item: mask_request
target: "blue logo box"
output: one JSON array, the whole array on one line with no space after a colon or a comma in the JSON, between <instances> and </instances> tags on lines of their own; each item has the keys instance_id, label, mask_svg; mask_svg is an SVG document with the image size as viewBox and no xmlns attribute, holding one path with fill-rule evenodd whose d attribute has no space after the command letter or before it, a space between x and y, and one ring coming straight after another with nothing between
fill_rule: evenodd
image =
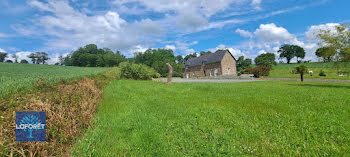
<instances>
[{"instance_id":1,"label":"blue logo box","mask_svg":"<svg viewBox=\"0 0 350 157\"><path fill-rule=\"evenodd\" d=\"M46 141L46 112L16 112L16 140L18 142L41 142Z\"/></svg>"}]
</instances>

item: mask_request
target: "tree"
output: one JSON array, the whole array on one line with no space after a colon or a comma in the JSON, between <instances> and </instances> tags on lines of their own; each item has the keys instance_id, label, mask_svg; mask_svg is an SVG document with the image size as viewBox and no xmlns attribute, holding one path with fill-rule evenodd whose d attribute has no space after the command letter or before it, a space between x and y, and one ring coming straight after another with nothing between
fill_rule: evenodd
<instances>
[{"instance_id":1,"label":"tree","mask_svg":"<svg viewBox=\"0 0 350 157\"><path fill-rule=\"evenodd\" d=\"M4 62L6 57L7 57L7 53L3 52L0 52L0 62Z\"/></svg>"},{"instance_id":2,"label":"tree","mask_svg":"<svg viewBox=\"0 0 350 157\"><path fill-rule=\"evenodd\" d=\"M32 53L26 57L31 58L32 63L35 64L36 64L37 57L35 53Z\"/></svg>"},{"instance_id":3,"label":"tree","mask_svg":"<svg viewBox=\"0 0 350 157\"><path fill-rule=\"evenodd\" d=\"M328 47L322 47L318 49L317 50L315 53L315 54L317 57L321 57L322 58L324 62L328 62L332 61L332 57L336 54L336 52L335 48L327 46Z\"/></svg>"},{"instance_id":4,"label":"tree","mask_svg":"<svg viewBox=\"0 0 350 157\"><path fill-rule=\"evenodd\" d=\"M106 66L108 67L117 66L122 62L126 61L126 59L124 55L123 55L118 51L115 53L111 50L107 48L100 49L94 44L90 44L83 47L81 47L70 55L65 58L64 64L67 66L74 65L72 66L91 67L102 67Z\"/></svg>"},{"instance_id":5,"label":"tree","mask_svg":"<svg viewBox=\"0 0 350 157\"><path fill-rule=\"evenodd\" d=\"M350 32L348 28L350 26L346 24L342 24L335 27L336 29L336 33L331 32L331 30L321 30L318 35L318 36L321 40L320 46L321 45L326 45L326 46L334 48L336 52L335 55L335 61L338 62L349 62L350 60Z\"/></svg>"},{"instance_id":6,"label":"tree","mask_svg":"<svg viewBox=\"0 0 350 157\"><path fill-rule=\"evenodd\" d=\"M248 58L246 59L245 60L244 56L240 56L237 61L237 71L240 71L238 72L242 71L251 66L252 62L252 60Z\"/></svg>"},{"instance_id":7,"label":"tree","mask_svg":"<svg viewBox=\"0 0 350 157\"><path fill-rule=\"evenodd\" d=\"M9 63L13 63L13 61L11 60L7 60L4 62Z\"/></svg>"},{"instance_id":8,"label":"tree","mask_svg":"<svg viewBox=\"0 0 350 157\"><path fill-rule=\"evenodd\" d=\"M196 58L197 57L197 53L195 51L193 54L189 54L185 56L184 60L185 62L192 58Z\"/></svg>"},{"instance_id":9,"label":"tree","mask_svg":"<svg viewBox=\"0 0 350 157\"><path fill-rule=\"evenodd\" d=\"M287 59L287 63L290 64L291 59L294 59L292 58L297 57L297 61L299 64L298 58L302 58L302 60L305 56L305 50L301 47L296 45L292 45L286 44L282 46L278 51L279 54L280 52L280 58L285 58Z\"/></svg>"},{"instance_id":10,"label":"tree","mask_svg":"<svg viewBox=\"0 0 350 157\"><path fill-rule=\"evenodd\" d=\"M207 55L207 54L211 54L213 52L209 51L205 52L206 51L201 51L200 54L200 56Z\"/></svg>"},{"instance_id":11,"label":"tree","mask_svg":"<svg viewBox=\"0 0 350 157\"><path fill-rule=\"evenodd\" d=\"M27 60L23 59L19 62L22 64L28 64L29 62Z\"/></svg>"},{"instance_id":12,"label":"tree","mask_svg":"<svg viewBox=\"0 0 350 157\"><path fill-rule=\"evenodd\" d=\"M184 59L182 55L178 55L177 57L176 55L176 62L179 64L184 64Z\"/></svg>"},{"instance_id":13,"label":"tree","mask_svg":"<svg viewBox=\"0 0 350 157\"><path fill-rule=\"evenodd\" d=\"M300 74L301 82L305 81L304 80L304 74L307 73L308 73L308 69L305 65L301 65L297 67L295 68L297 69L295 69L298 74Z\"/></svg>"},{"instance_id":14,"label":"tree","mask_svg":"<svg viewBox=\"0 0 350 157\"><path fill-rule=\"evenodd\" d=\"M13 58L15 59L15 63L18 63L18 60L19 56L15 54L13 54L12 57Z\"/></svg>"},{"instance_id":15,"label":"tree","mask_svg":"<svg viewBox=\"0 0 350 157\"><path fill-rule=\"evenodd\" d=\"M292 48L294 50L295 54L296 58L297 56L297 63L298 63L302 62L298 60L298 58L304 59L305 57L305 51L302 47L295 45L293 45Z\"/></svg>"},{"instance_id":16,"label":"tree","mask_svg":"<svg viewBox=\"0 0 350 157\"><path fill-rule=\"evenodd\" d=\"M64 65L65 57L62 56L64 55L59 55L58 59L59 58L58 66L59 65Z\"/></svg>"},{"instance_id":17,"label":"tree","mask_svg":"<svg viewBox=\"0 0 350 157\"><path fill-rule=\"evenodd\" d=\"M41 64L46 64L46 61L50 59L48 56L49 55L45 52L36 52L38 64L43 63Z\"/></svg>"},{"instance_id":18,"label":"tree","mask_svg":"<svg viewBox=\"0 0 350 157\"><path fill-rule=\"evenodd\" d=\"M259 65L263 65L271 68L273 65L277 65L277 62L275 60L275 54L271 53L265 53L267 54L262 54L255 58L255 64L259 66Z\"/></svg>"}]
</instances>

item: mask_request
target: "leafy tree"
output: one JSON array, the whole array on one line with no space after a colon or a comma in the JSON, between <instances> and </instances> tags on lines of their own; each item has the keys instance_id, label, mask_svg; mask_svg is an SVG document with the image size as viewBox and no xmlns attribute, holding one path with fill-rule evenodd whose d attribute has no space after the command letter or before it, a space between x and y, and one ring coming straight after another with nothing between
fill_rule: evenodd
<instances>
[{"instance_id":1,"label":"leafy tree","mask_svg":"<svg viewBox=\"0 0 350 157\"><path fill-rule=\"evenodd\" d=\"M27 60L23 59L19 62L22 64L28 64L29 62Z\"/></svg>"},{"instance_id":2,"label":"leafy tree","mask_svg":"<svg viewBox=\"0 0 350 157\"><path fill-rule=\"evenodd\" d=\"M297 60L299 63L298 58L304 58L305 56L305 52L303 48L299 46L295 45L292 45L286 44L282 46L278 51L279 54L280 52L280 58L285 58L287 59L287 63L290 64L291 59L294 59L292 58L297 57Z\"/></svg>"},{"instance_id":3,"label":"leafy tree","mask_svg":"<svg viewBox=\"0 0 350 157\"><path fill-rule=\"evenodd\" d=\"M275 54L271 53L265 53L267 54L262 54L255 58L255 60L254 60L256 65L261 66L259 65L263 65L271 68L273 65L277 65L277 62L275 60Z\"/></svg>"},{"instance_id":4,"label":"leafy tree","mask_svg":"<svg viewBox=\"0 0 350 157\"><path fill-rule=\"evenodd\" d=\"M209 51L205 52L206 51L201 51L200 54L200 56L207 55L207 54L211 54L213 52Z\"/></svg>"},{"instance_id":5,"label":"leafy tree","mask_svg":"<svg viewBox=\"0 0 350 157\"><path fill-rule=\"evenodd\" d=\"M15 63L18 63L19 56L15 54L13 54L12 57L13 58L15 59Z\"/></svg>"},{"instance_id":6,"label":"leafy tree","mask_svg":"<svg viewBox=\"0 0 350 157\"><path fill-rule=\"evenodd\" d=\"M300 74L301 82L305 81L304 80L304 74L308 73L308 69L305 65L301 65L297 67L295 68L297 69L295 69L298 74Z\"/></svg>"},{"instance_id":7,"label":"leafy tree","mask_svg":"<svg viewBox=\"0 0 350 157\"><path fill-rule=\"evenodd\" d=\"M245 60L244 56L240 56L237 61L237 70L240 72L244 70L245 69L249 68L251 66L252 62L252 60L248 58L246 59Z\"/></svg>"},{"instance_id":8,"label":"leafy tree","mask_svg":"<svg viewBox=\"0 0 350 157\"><path fill-rule=\"evenodd\" d=\"M333 33L329 30L321 30L318 35L322 42L321 44L326 45L335 49L336 52L335 57L335 61L338 62L349 62L350 60L350 32L348 28L350 26L346 24L342 24L338 26L336 26L336 29L337 33Z\"/></svg>"},{"instance_id":9,"label":"leafy tree","mask_svg":"<svg viewBox=\"0 0 350 157\"><path fill-rule=\"evenodd\" d=\"M32 63L35 64L36 64L37 59L37 55L34 53L32 53L26 57L31 58Z\"/></svg>"},{"instance_id":10,"label":"leafy tree","mask_svg":"<svg viewBox=\"0 0 350 157\"><path fill-rule=\"evenodd\" d=\"M43 63L41 64L46 64L46 61L50 59L48 56L49 55L45 52L36 52L37 56L37 58L38 64Z\"/></svg>"},{"instance_id":11,"label":"leafy tree","mask_svg":"<svg viewBox=\"0 0 350 157\"><path fill-rule=\"evenodd\" d=\"M3 52L0 52L0 62L4 62L5 58L7 57L7 53Z\"/></svg>"},{"instance_id":12,"label":"leafy tree","mask_svg":"<svg viewBox=\"0 0 350 157\"><path fill-rule=\"evenodd\" d=\"M4 62L9 63L13 63L13 61L11 60L7 60Z\"/></svg>"},{"instance_id":13,"label":"leafy tree","mask_svg":"<svg viewBox=\"0 0 350 157\"><path fill-rule=\"evenodd\" d=\"M316 50L318 51L315 52L316 56L317 56L322 58L324 62L328 62L332 61L332 57L336 54L336 52L335 48L331 47L322 47Z\"/></svg>"},{"instance_id":14,"label":"leafy tree","mask_svg":"<svg viewBox=\"0 0 350 157\"><path fill-rule=\"evenodd\" d=\"M176 55L176 62L179 64L184 64L184 59L182 55L178 55L177 57Z\"/></svg>"},{"instance_id":15,"label":"leafy tree","mask_svg":"<svg viewBox=\"0 0 350 157\"><path fill-rule=\"evenodd\" d=\"M170 63L172 67L177 67L176 66L176 58L174 55L172 50L170 49L150 49L143 53L137 53L135 57L135 63L140 64L144 64L151 67L157 71L162 76L167 76L168 72L168 67L167 69L166 63ZM180 71L178 70L180 69L174 68L174 72L174 76L178 76L175 74L179 74L183 71L182 70Z\"/></svg>"},{"instance_id":16,"label":"leafy tree","mask_svg":"<svg viewBox=\"0 0 350 157\"><path fill-rule=\"evenodd\" d=\"M84 47L80 47L78 50L74 51L71 55L66 57L65 60L65 65L69 66L71 65L75 66L88 67L102 67L106 66L108 67L117 66L122 62L126 61L126 59L124 55L123 55L118 51L115 53L111 50L107 48L102 49L96 48L98 47L94 44L89 44Z\"/></svg>"},{"instance_id":17,"label":"leafy tree","mask_svg":"<svg viewBox=\"0 0 350 157\"><path fill-rule=\"evenodd\" d=\"M195 51L193 54L189 54L185 56L184 60L185 62L192 58L196 58L197 57L197 53Z\"/></svg>"}]
</instances>

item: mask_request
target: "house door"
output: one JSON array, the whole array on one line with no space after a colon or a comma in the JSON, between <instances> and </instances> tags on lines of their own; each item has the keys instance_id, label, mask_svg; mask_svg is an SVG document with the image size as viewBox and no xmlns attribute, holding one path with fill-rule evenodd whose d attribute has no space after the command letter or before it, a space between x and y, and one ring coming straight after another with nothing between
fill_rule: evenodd
<instances>
[{"instance_id":1,"label":"house door","mask_svg":"<svg viewBox=\"0 0 350 157\"><path fill-rule=\"evenodd\" d=\"M215 68L214 72L214 76L218 76L218 69Z\"/></svg>"},{"instance_id":2,"label":"house door","mask_svg":"<svg viewBox=\"0 0 350 157\"><path fill-rule=\"evenodd\" d=\"M227 75L230 75L230 68L228 68L227 71Z\"/></svg>"},{"instance_id":3,"label":"house door","mask_svg":"<svg viewBox=\"0 0 350 157\"><path fill-rule=\"evenodd\" d=\"M188 80L189 76L189 73L186 73L186 77Z\"/></svg>"}]
</instances>

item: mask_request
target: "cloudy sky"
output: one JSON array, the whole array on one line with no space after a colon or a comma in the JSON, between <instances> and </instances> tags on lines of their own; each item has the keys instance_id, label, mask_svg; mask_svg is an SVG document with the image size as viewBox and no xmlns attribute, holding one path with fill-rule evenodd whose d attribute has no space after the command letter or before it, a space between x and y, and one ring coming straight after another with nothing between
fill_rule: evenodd
<instances>
[{"instance_id":1,"label":"cloudy sky","mask_svg":"<svg viewBox=\"0 0 350 157\"><path fill-rule=\"evenodd\" d=\"M350 0L209 0L83 0L0 0L0 50L9 53L17 53L22 59L31 52L42 51L48 52L52 59L50 63L56 62L58 54L66 54L80 47L90 43L95 43L101 48L105 47L120 51L128 57L132 57L134 52L141 52L149 48L166 48L173 49L176 55L185 55L189 53L226 48L237 57L241 55L252 58L262 53L271 52L275 53L282 44L288 43L302 46L307 52L306 60L318 60L314 56L314 52L318 47L318 42L315 34L321 29L332 29L340 23L350 23L350 15L348 11Z\"/></svg>"}]
</instances>

